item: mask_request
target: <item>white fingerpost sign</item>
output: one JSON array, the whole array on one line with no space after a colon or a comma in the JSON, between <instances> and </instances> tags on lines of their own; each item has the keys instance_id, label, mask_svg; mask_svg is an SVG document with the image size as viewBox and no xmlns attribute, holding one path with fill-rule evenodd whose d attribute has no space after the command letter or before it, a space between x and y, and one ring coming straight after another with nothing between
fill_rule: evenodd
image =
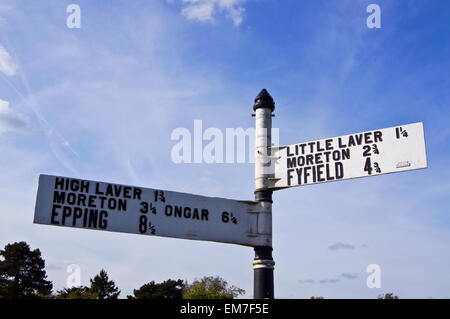
<instances>
[{"instance_id":1,"label":"white fingerpost sign","mask_svg":"<svg viewBox=\"0 0 450 319\"><path fill-rule=\"evenodd\" d=\"M257 96L253 107L255 120L255 201L241 201L154 189L46 175L40 175L34 218L34 223L48 225L187 239L230 243L254 247L256 257L253 261L254 277L254 298L274 298L273 272L275 263L272 256L272 193L276 190L292 187L426 168L427 164L423 124L416 123L279 147L271 145L272 120L275 103L267 90L263 89Z\"/></svg>"},{"instance_id":2,"label":"white fingerpost sign","mask_svg":"<svg viewBox=\"0 0 450 319\"><path fill-rule=\"evenodd\" d=\"M70 178L45 175L40 175L35 211L34 223L41 224L128 233L230 243L251 246L271 245L271 234L258 226L258 214L265 209L258 203L249 201L240 201L168 191Z\"/></svg>"},{"instance_id":3,"label":"white fingerpost sign","mask_svg":"<svg viewBox=\"0 0 450 319\"><path fill-rule=\"evenodd\" d=\"M369 176L426 168L427 162L423 127L422 123L404 125L337 137L273 148L274 176L271 180L271 188L275 190L289 187L313 184Z\"/></svg>"}]
</instances>

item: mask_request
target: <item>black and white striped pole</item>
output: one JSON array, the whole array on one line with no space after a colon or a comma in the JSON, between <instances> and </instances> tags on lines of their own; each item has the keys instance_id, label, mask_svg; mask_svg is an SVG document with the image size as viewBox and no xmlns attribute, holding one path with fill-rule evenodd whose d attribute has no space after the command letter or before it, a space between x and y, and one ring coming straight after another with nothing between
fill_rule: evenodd
<instances>
[{"instance_id":1,"label":"black and white striped pole","mask_svg":"<svg viewBox=\"0 0 450 319\"><path fill-rule=\"evenodd\" d=\"M272 238L272 191L269 187L270 183L270 178L274 178L274 171L272 166L271 153L271 145L272 113L275 107L273 99L264 88L255 99L254 109L256 121L255 128L256 133L255 140L255 201L259 202L261 206L261 211L258 218L258 232L266 234ZM254 276L254 299L274 299L274 277L273 275L275 262L272 257L272 242L270 239L270 245L255 247L255 258L253 262Z\"/></svg>"}]
</instances>

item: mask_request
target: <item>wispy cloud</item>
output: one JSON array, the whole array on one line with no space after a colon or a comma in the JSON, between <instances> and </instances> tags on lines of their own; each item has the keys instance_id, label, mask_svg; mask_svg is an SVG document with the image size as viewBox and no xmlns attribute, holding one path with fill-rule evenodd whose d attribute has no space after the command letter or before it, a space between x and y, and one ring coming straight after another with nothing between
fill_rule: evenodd
<instances>
[{"instance_id":1,"label":"wispy cloud","mask_svg":"<svg viewBox=\"0 0 450 319\"><path fill-rule=\"evenodd\" d=\"M318 281L319 284L323 284L336 283L340 282L340 279L330 279L326 278L328 279L323 279Z\"/></svg>"},{"instance_id":2,"label":"wispy cloud","mask_svg":"<svg viewBox=\"0 0 450 319\"><path fill-rule=\"evenodd\" d=\"M45 267L47 271L48 270L60 271L64 270L64 267L56 265L49 265Z\"/></svg>"},{"instance_id":3,"label":"wispy cloud","mask_svg":"<svg viewBox=\"0 0 450 319\"><path fill-rule=\"evenodd\" d=\"M335 251L343 249L348 249L352 250L356 247L350 244L348 244L339 242L335 244L329 246L328 249L331 250Z\"/></svg>"},{"instance_id":4,"label":"wispy cloud","mask_svg":"<svg viewBox=\"0 0 450 319\"><path fill-rule=\"evenodd\" d=\"M235 26L238 26L242 23L245 11L243 4L246 0L183 0L183 7L181 14L190 20L194 20L202 22L213 22L216 14L224 13L226 17L232 20Z\"/></svg>"},{"instance_id":5,"label":"wispy cloud","mask_svg":"<svg viewBox=\"0 0 450 319\"><path fill-rule=\"evenodd\" d=\"M316 280L312 279L308 279L298 280L297 282L300 284L332 284L337 283L341 281L341 278L345 279L349 279L349 280L358 278L358 274L348 273L342 273L340 277L332 278L325 278Z\"/></svg>"},{"instance_id":6,"label":"wispy cloud","mask_svg":"<svg viewBox=\"0 0 450 319\"><path fill-rule=\"evenodd\" d=\"M17 65L15 64L7 50L3 47L5 46L0 45L0 72L1 72L8 76L14 76L17 70Z\"/></svg>"},{"instance_id":7,"label":"wispy cloud","mask_svg":"<svg viewBox=\"0 0 450 319\"><path fill-rule=\"evenodd\" d=\"M10 54L0 44L0 71L9 76L17 74L21 80L27 91L26 95L21 92L7 77L0 75L7 85L12 88L15 93L29 106L38 120L41 127L44 131L47 137L48 142L51 149L56 158L68 169L74 174L78 175L78 173L70 161L65 154L68 150L70 154L79 157L78 153L73 149L68 140L63 137L60 133L53 128L42 113L40 105L28 82L28 80L18 58L13 62ZM22 120L29 120L24 116ZM15 57L13 47L12 49L13 56ZM31 129L29 125L27 131ZM6 41L8 43L7 38Z\"/></svg>"},{"instance_id":8,"label":"wispy cloud","mask_svg":"<svg viewBox=\"0 0 450 319\"><path fill-rule=\"evenodd\" d=\"M341 276L344 278L349 279L354 279L358 278L358 275L356 274L347 273L343 273Z\"/></svg>"},{"instance_id":9,"label":"wispy cloud","mask_svg":"<svg viewBox=\"0 0 450 319\"><path fill-rule=\"evenodd\" d=\"M29 133L31 130L31 126L28 118L24 115L10 108L9 102L0 99L0 135L6 132Z\"/></svg>"}]
</instances>

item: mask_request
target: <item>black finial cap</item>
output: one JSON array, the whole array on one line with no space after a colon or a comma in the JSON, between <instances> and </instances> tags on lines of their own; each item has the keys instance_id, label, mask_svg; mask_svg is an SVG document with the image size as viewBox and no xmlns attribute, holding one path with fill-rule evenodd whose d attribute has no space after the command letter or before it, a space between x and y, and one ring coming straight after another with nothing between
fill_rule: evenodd
<instances>
[{"instance_id":1,"label":"black finial cap","mask_svg":"<svg viewBox=\"0 0 450 319\"><path fill-rule=\"evenodd\" d=\"M272 112L273 112L275 108L275 104L272 97L271 96L265 88L260 92L255 99L255 103L253 107L254 111L259 108L270 108Z\"/></svg>"}]
</instances>

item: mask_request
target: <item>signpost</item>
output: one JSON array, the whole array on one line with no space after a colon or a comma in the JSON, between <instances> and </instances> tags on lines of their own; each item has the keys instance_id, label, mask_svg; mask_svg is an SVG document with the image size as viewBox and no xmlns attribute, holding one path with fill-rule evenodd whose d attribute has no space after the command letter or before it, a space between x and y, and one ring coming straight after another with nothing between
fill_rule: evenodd
<instances>
[{"instance_id":1,"label":"signpost","mask_svg":"<svg viewBox=\"0 0 450 319\"><path fill-rule=\"evenodd\" d=\"M46 175L40 175L34 220L35 224L40 224L168 237L229 243L254 247L255 257L253 262L254 276L254 299L274 298L274 283L273 274L275 262L272 257L272 191L292 187L425 168L427 163L423 127L423 123L417 123L279 147L271 145L272 114L276 106L269 93L264 88L255 99L254 109L255 113L255 201L241 201L154 189Z\"/></svg>"},{"instance_id":2,"label":"signpost","mask_svg":"<svg viewBox=\"0 0 450 319\"><path fill-rule=\"evenodd\" d=\"M259 204L253 202L239 201L161 190L121 185L70 178L45 175L40 175L34 222L40 224L119 232L148 235L239 244L249 246L271 245L271 234L262 232L258 227Z\"/></svg>"},{"instance_id":3,"label":"signpost","mask_svg":"<svg viewBox=\"0 0 450 319\"><path fill-rule=\"evenodd\" d=\"M422 122L354 134L274 148L273 153L275 174L269 187L275 189L349 179L426 168L427 164L423 126Z\"/></svg>"}]
</instances>

